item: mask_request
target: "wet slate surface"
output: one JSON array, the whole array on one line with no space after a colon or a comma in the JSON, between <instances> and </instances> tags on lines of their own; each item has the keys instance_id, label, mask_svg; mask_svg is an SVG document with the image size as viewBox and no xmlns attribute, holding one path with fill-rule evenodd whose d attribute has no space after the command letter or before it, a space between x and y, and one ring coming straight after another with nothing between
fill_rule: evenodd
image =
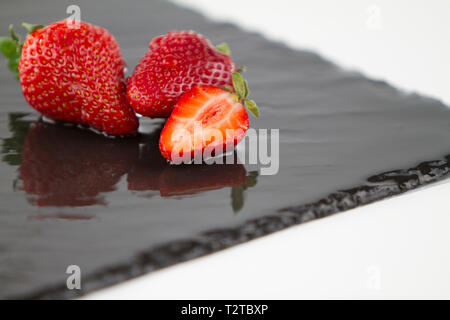
<instances>
[{"instance_id":1,"label":"wet slate surface","mask_svg":"<svg viewBox=\"0 0 450 320\"><path fill-rule=\"evenodd\" d=\"M356 73L346 72L313 53L293 50L227 24L216 24L191 11L160 1L110 1L80 2L83 20L106 27L117 38L130 70L144 53L151 38L174 29L193 29L211 38L214 43L228 42L238 65L247 65L246 77L251 85L252 97L260 104L262 118L250 121L254 128L280 128L280 171L274 176L257 176L252 168L240 165L222 166L170 167L159 155L156 147L161 120L142 120L139 137L122 140L112 140L81 129L44 123L23 99L18 84L7 71L3 60L0 67L0 135L2 139L0 171L0 298L67 298L115 283L140 274L200 256L300 223L325 216L396 194L445 177L449 172L450 134L450 110L439 102L413 94L407 95L382 82L371 81ZM6 30L9 23L19 25L22 21L46 23L65 17L66 3L45 0L38 6L32 1L17 1L0 4L0 30ZM82 272L82 291L66 290L66 267L73 264L80 265ZM244 194L244 204L236 203L236 194Z\"/></svg>"}]
</instances>

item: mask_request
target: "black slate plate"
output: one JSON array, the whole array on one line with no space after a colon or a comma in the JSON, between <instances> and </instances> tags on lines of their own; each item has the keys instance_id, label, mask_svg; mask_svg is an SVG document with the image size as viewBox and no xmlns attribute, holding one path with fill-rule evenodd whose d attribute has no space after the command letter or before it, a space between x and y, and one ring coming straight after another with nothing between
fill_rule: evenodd
<instances>
[{"instance_id":1,"label":"black slate plate","mask_svg":"<svg viewBox=\"0 0 450 320\"><path fill-rule=\"evenodd\" d=\"M191 11L161 1L105 1L81 2L82 19L105 27L115 35L131 69L144 53L151 38L173 29L193 29L206 35L216 43L228 42L238 65L246 65L252 96L260 105L262 117L251 122L255 128L280 128L280 170L276 176L258 176L245 166L170 167L160 157L156 148L160 121L145 120L141 122L141 137L115 141L80 129L43 123L24 101L18 84L1 64L0 81L1 85L0 134L2 138L0 237L0 298L61 298L70 297L112 284L140 274L200 256L297 224L393 195L442 178L449 172L450 110L439 102L413 94L407 95L382 82L371 81L355 73L346 72L313 53L293 50L227 24L216 24ZM0 4L0 30L6 30L9 23L19 24L24 21L44 24L65 16L66 4L55 1L16 1ZM66 288L66 267L73 264L80 265L82 272L82 291L71 291ZM246 197L243 204L238 200L241 193Z\"/></svg>"}]
</instances>

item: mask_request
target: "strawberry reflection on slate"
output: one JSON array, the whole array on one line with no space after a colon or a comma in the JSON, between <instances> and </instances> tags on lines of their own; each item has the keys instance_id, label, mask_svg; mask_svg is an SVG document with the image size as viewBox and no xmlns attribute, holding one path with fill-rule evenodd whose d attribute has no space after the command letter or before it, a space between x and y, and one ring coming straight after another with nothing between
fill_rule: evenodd
<instances>
[{"instance_id":1,"label":"strawberry reflection on slate","mask_svg":"<svg viewBox=\"0 0 450 320\"><path fill-rule=\"evenodd\" d=\"M132 191L159 191L159 177L164 168L170 165L161 155L159 151L158 145L160 133L162 128L160 127L149 134L145 134L141 135L141 145L139 158L133 164L127 177L128 189ZM150 198L153 194L147 196Z\"/></svg>"},{"instance_id":2,"label":"strawberry reflection on slate","mask_svg":"<svg viewBox=\"0 0 450 320\"><path fill-rule=\"evenodd\" d=\"M161 127L149 134L141 136L141 140L144 144L140 149L140 155L138 160L134 163L127 177L128 185L128 189L132 191L159 191L159 194L163 197L182 195L190 195L206 191L235 186L247 183L247 172L245 168L242 164L222 164L200 165L196 164L182 165L170 165L161 155L158 148ZM140 194L145 197L151 197L155 195L154 193Z\"/></svg>"},{"instance_id":3,"label":"strawberry reflection on slate","mask_svg":"<svg viewBox=\"0 0 450 320\"><path fill-rule=\"evenodd\" d=\"M39 206L71 206L104 205L105 201L101 193L115 190L115 186L123 174L127 173L138 155L138 145L136 140L132 138L126 139L109 139L95 133L77 128L50 124L38 121L33 126L27 136L22 155L22 165L20 169L20 175L23 182L23 188L28 194L35 195L30 201Z\"/></svg>"},{"instance_id":4,"label":"strawberry reflection on slate","mask_svg":"<svg viewBox=\"0 0 450 320\"><path fill-rule=\"evenodd\" d=\"M201 192L223 188L225 186L230 186L245 185L248 180L244 166L240 164L212 164L210 165L190 165L168 166L161 174L159 178L159 187L161 196L170 196L194 194Z\"/></svg>"},{"instance_id":5,"label":"strawberry reflection on slate","mask_svg":"<svg viewBox=\"0 0 450 320\"><path fill-rule=\"evenodd\" d=\"M91 131L72 126L48 123L40 120L32 124L25 139L15 133L13 138L9 138L9 144L16 140L19 145L23 143L21 158L20 177L22 181L22 190L32 196L28 199L33 205L58 207L71 206L107 205L106 194L114 190L121 177L127 174L127 188L138 196L150 197L156 194L165 197L192 195L231 186L231 203L234 211L238 211L243 205L243 190L250 186L246 169L242 164L184 165L170 165L160 154L158 144L161 126L150 133L128 138L107 138ZM24 121L21 117L10 117L10 127L30 125L30 121ZM140 193L145 191L155 191L151 195Z\"/></svg>"}]
</instances>

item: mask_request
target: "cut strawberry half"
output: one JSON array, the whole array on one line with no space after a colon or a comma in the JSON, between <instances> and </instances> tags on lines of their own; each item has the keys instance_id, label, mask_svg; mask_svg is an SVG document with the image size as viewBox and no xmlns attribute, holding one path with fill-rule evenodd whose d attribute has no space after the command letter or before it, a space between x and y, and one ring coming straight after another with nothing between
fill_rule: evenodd
<instances>
[{"instance_id":1,"label":"cut strawberry half","mask_svg":"<svg viewBox=\"0 0 450 320\"><path fill-rule=\"evenodd\" d=\"M233 150L234 146L244 137L249 125L248 115L238 96L226 90L212 86L200 86L194 88L182 95L162 131L159 144L160 152L166 159L178 163L199 159L203 159Z\"/></svg>"}]
</instances>

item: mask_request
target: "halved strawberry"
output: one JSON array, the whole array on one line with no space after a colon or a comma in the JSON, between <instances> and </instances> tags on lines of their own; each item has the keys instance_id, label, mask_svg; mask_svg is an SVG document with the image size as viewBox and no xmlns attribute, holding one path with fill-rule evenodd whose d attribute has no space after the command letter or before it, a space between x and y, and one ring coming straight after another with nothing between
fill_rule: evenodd
<instances>
[{"instance_id":1,"label":"halved strawberry","mask_svg":"<svg viewBox=\"0 0 450 320\"><path fill-rule=\"evenodd\" d=\"M230 151L241 141L249 127L248 116L243 104L258 117L259 111L254 101L247 99L249 92L247 83L239 73L234 72L232 76L233 88L230 87L226 90L212 86L198 86L183 94L172 112L161 133L159 148L164 158L176 163L203 160Z\"/></svg>"},{"instance_id":2,"label":"halved strawberry","mask_svg":"<svg viewBox=\"0 0 450 320\"><path fill-rule=\"evenodd\" d=\"M229 92L220 88L211 86L200 86L192 89L184 94L175 107L171 115L163 128L160 139L159 146L161 153L166 159L179 163L184 162L188 162L199 155L203 158L203 154L207 146L209 148L211 156L224 152L230 148L235 146L244 136L249 126L248 116L246 111L242 104ZM228 136L226 130L229 129Z\"/></svg>"}]
</instances>

